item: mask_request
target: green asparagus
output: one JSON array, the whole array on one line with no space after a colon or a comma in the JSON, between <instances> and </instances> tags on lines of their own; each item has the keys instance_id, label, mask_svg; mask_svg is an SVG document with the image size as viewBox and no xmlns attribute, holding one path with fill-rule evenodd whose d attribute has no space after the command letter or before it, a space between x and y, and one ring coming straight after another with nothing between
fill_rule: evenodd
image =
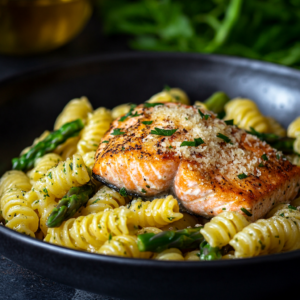
<instances>
[{"instance_id":1,"label":"green asparagus","mask_svg":"<svg viewBox=\"0 0 300 300\"><path fill-rule=\"evenodd\" d=\"M222 258L221 249L217 247L213 247L209 245L207 241L204 240L200 245L200 260L215 260L220 259Z\"/></svg>"},{"instance_id":2,"label":"green asparagus","mask_svg":"<svg viewBox=\"0 0 300 300\"><path fill-rule=\"evenodd\" d=\"M35 145L26 153L20 157L12 159L12 168L15 170L20 170L25 171L30 169L34 167L34 163L38 158L43 156L46 153L53 151L59 145L65 142L69 138L77 136L82 129L83 129L84 125L81 119L76 120L65 124L57 130L49 134L46 138L39 142Z\"/></svg>"},{"instance_id":3,"label":"green asparagus","mask_svg":"<svg viewBox=\"0 0 300 300\"><path fill-rule=\"evenodd\" d=\"M87 184L80 187L72 187L69 191L59 202L58 207L54 208L48 219L46 224L48 228L58 227L65 221L74 216L74 215L79 209L79 208L83 206L95 192L95 185L90 182Z\"/></svg>"},{"instance_id":4,"label":"green asparagus","mask_svg":"<svg viewBox=\"0 0 300 300\"><path fill-rule=\"evenodd\" d=\"M230 101L230 99L226 93L220 91L218 92L216 92L213 94L205 101L204 102L208 110L215 112L217 114L224 112L224 108L226 104L226 103Z\"/></svg>"},{"instance_id":5,"label":"green asparagus","mask_svg":"<svg viewBox=\"0 0 300 300\"><path fill-rule=\"evenodd\" d=\"M139 250L142 251L160 252L170 248L177 248L182 250L185 249L194 249L198 248L200 243L202 242L204 238L200 232L201 226L196 228L192 228L175 231L165 231L157 234L151 233L147 233L138 235L137 240Z\"/></svg>"}]
</instances>

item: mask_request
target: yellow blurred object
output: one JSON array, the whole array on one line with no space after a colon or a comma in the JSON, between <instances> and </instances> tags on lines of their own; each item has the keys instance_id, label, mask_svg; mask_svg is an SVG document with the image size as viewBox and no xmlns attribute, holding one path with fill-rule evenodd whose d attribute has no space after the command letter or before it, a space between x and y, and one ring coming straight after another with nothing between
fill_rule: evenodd
<instances>
[{"instance_id":1,"label":"yellow blurred object","mask_svg":"<svg viewBox=\"0 0 300 300\"><path fill-rule=\"evenodd\" d=\"M0 0L0 52L5 54L22 55L44 52L54 49L68 42L76 35L77 35L89 19L92 11L92 6L90 0Z\"/></svg>"}]
</instances>

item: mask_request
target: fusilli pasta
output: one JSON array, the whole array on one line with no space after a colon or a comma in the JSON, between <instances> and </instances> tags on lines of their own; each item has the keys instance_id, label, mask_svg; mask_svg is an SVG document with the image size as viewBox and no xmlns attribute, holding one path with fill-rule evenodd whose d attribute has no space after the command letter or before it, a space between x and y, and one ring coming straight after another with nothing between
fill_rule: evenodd
<instances>
[{"instance_id":1,"label":"fusilli pasta","mask_svg":"<svg viewBox=\"0 0 300 300\"><path fill-rule=\"evenodd\" d=\"M228 244L231 239L239 232L249 224L249 223L244 216L238 213L234 212L224 212L211 219L211 221L205 224L204 228L200 230L201 233L204 237L207 242L213 247L218 247L220 248Z\"/></svg>"},{"instance_id":2,"label":"fusilli pasta","mask_svg":"<svg viewBox=\"0 0 300 300\"><path fill-rule=\"evenodd\" d=\"M113 108L111 113L112 117L114 120L126 114L130 111L131 107L132 104L128 103L124 104L122 104Z\"/></svg>"},{"instance_id":3,"label":"fusilli pasta","mask_svg":"<svg viewBox=\"0 0 300 300\"><path fill-rule=\"evenodd\" d=\"M281 137L285 137L286 135L286 130L281 126L279 122L278 122L273 118L268 116L268 117L265 118L268 120L269 124L269 132L272 133L273 133Z\"/></svg>"},{"instance_id":4,"label":"fusilli pasta","mask_svg":"<svg viewBox=\"0 0 300 300\"><path fill-rule=\"evenodd\" d=\"M179 230L184 229L188 227L195 227L196 224L198 224L198 218L187 213L182 213L183 215L183 217L179 220L169 224L161 228L163 231L170 230Z\"/></svg>"},{"instance_id":5,"label":"fusilli pasta","mask_svg":"<svg viewBox=\"0 0 300 300\"><path fill-rule=\"evenodd\" d=\"M170 249L165 250L157 254L154 254L153 259L158 260L168 260L183 261L185 260L182 254L182 252L178 249L174 248L170 248Z\"/></svg>"},{"instance_id":6,"label":"fusilli pasta","mask_svg":"<svg viewBox=\"0 0 300 300\"><path fill-rule=\"evenodd\" d=\"M188 105L189 103L189 99L186 93L182 90L178 88L172 88L169 90L165 90L152 96L147 102L152 103L162 103L171 102L187 104Z\"/></svg>"},{"instance_id":7,"label":"fusilli pasta","mask_svg":"<svg viewBox=\"0 0 300 300\"><path fill-rule=\"evenodd\" d=\"M176 221L182 218L184 216L179 212L179 208L177 200L170 195L165 198L161 199L156 199L151 202L149 201L143 201L140 199L132 201L130 205L130 210L135 212L138 219L138 225L142 227L150 227L155 226L160 228L168 224Z\"/></svg>"},{"instance_id":8,"label":"fusilli pasta","mask_svg":"<svg viewBox=\"0 0 300 300\"><path fill-rule=\"evenodd\" d=\"M136 236L126 235L122 235L118 236L114 236L109 240L104 243L104 245L100 247L99 251L96 251L100 254L111 255L127 257L132 258L142 258L146 259L151 257L151 252L140 252L137 245L137 238Z\"/></svg>"},{"instance_id":9,"label":"fusilli pasta","mask_svg":"<svg viewBox=\"0 0 300 300\"><path fill-rule=\"evenodd\" d=\"M300 134L300 117L299 117L295 119L288 127L287 133L288 137L295 138L297 138Z\"/></svg>"},{"instance_id":10,"label":"fusilli pasta","mask_svg":"<svg viewBox=\"0 0 300 300\"><path fill-rule=\"evenodd\" d=\"M234 123L241 128L249 131L252 126L256 131L261 132L269 132L269 123L267 119L261 114L258 108L254 102L248 99L237 98L228 102L225 106L225 110L226 114L225 119L229 120L234 118Z\"/></svg>"},{"instance_id":11,"label":"fusilli pasta","mask_svg":"<svg viewBox=\"0 0 300 300\"><path fill-rule=\"evenodd\" d=\"M92 170L95 160L95 157L96 151L90 151L92 152L87 152L87 153L83 155L83 159L86 166L91 170Z\"/></svg>"},{"instance_id":12,"label":"fusilli pasta","mask_svg":"<svg viewBox=\"0 0 300 300\"><path fill-rule=\"evenodd\" d=\"M70 138L64 143L58 146L53 152L61 156L63 160L66 160L68 158L72 157L77 151L77 145L80 139L80 137L79 136L71 138Z\"/></svg>"},{"instance_id":13,"label":"fusilli pasta","mask_svg":"<svg viewBox=\"0 0 300 300\"><path fill-rule=\"evenodd\" d=\"M198 250L193 250L195 251L188 252L185 254L184 259L188 261L198 261L200 260L199 256L200 258L200 251Z\"/></svg>"},{"instance_id":14,"label":"fusilli pasta","mask_svg":"<svg viewBox=\"0 0 300 300\"><path fill-rule=\"evenodd\" d=\"M96 151L101 139L109 128L111 123L113 119L112 118L111 113L107 108L102 107L95 110L92 114L88 114L87 124L82 131L81 139L78 143L77 147L79 154L83 155L91 151Z\"/></svg>"}]
</instances>

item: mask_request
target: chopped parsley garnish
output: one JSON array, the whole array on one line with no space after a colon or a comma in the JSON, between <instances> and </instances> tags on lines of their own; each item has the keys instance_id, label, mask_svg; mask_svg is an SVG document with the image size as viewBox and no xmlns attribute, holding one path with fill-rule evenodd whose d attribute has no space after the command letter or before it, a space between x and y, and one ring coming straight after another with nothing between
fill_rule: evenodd
<instances>
[{"instance_id":1,"label":"chopped parsley garnish","mask_svg":"<svg viewBox=\"0 0 300 300\"><path fill-rule=\"evenodd\" d=\"M297 208L295 206L289 205L288 204L288 208L292 210L297 210Z\"/></svg>"},{"instance_id":2,"label":"chopped parsley garnish","mask_svg":"<svg viewBox=\"0 0 300 300\"><path fill-rule=\"evenodd\" d=\"M265 166L262 162L261 164L260 162L259 167L265 167Z\"/></svg>"},{"instance_id":3,"label":"chopped parsley garnish","mask_svg":"<svg viewBox=\"0 0 300 300\"><path fill-rule=\"evenodd\" d=\"M263 154L261 157L263 160L268 161L268 158L266 154Z\"/></svg>"},{"instance_id":4,"label":"chopped parsley garnish","mask_svg":"<svg viewBox=\"0 0 300 300\"><path fill-rule=\"evenodd\" d=\"M131 117L139 116L136 111L135 115L132 114L132 113L136 106L137 105L133 104L130 106L130 109L128 113L119 119L120 123L121 122L125 121L128 117L133 116Z\"/></svg>"},{"instance_id":5,"label":"chopped parsley garnish","mask_svg":"<svg viewBox=\"0 0 300 300\"><path fill-rule=\"evenodd\" d=\"M148 192L144 189L142 189L141 191L142 193L146 193Z\"/></svg>"},{"instance_id":6,"label":"chopped parsley garnish","mask_svg":"<svg viewBox=\"0 0 300 300\"><path fill-rule=\"evenodd\" d=\"M136 117L141 115L142 114L138 114L136 111L135 113L130 116L132 117Z\"/></svg>"},{"instance_id":7,"label":"chopped parsley garnish","mask_svg":"<svg viewBox=\"0 0 300 300\"><path fill-rule=\"evenodd\" d=\"M73 169L73 163L70 163L69 165L71 172Z\"/></svg>"},{"instance_id":8,"label":"chopped parsley garnish","mask_svg":"<svg viewBox=\"0 0 300 300\"><path fill-rule=\"evenodd\" d=\"M50 197L46 188L44 188L43 191L45 193L45 197Z\"/></svg>"},{"instance_id":9,"label":"chopped parsley garnish","mask_svg":"<svg viewBox=\"0 0 300 300\"><path fill-rule=\"evenodd\" d=\"M155 127L155 130L150 130L152 131L149 133L162 136L171 136L179 129L174 129L168 130L162 129Z\"/></svg>"},{"instance_id":10,"label":"chopped parsley garnish","mask_svg":"<svg viewBox=\"0 0 300 300\"><path fill-rule=\"evenodd\" d=\"M209 114L203 114L201 110L199 108L198 111L200 115L202 118L203 119L207 120L210 116Z\"/></svg>"},{"instance_id":11,"label":"chopped parsley garnish","mask_svg":"<svg viewBox=\"0 0 300 300\"><path fill-rule=\"evenodd\" d=\"M122 132L120 128L118 128L114 129L114 131L110 134L116 136L118 135L122 135L126 133L124 132Z\"/></svg>"},{"instance_id":12,"label":"chopped parsley garnish","mask_svg":"<svg viewBox=\"0 0 300 300\"><path fill-rule=\"evenodd\" d=\"M223 140L227 143L228 143L232 144L231 139L224 135L220 133L219 134L218 132L217 137Z\"/></svg>"},{"instance_id":13,"label":"chopped parsley garnish","mask_svg":"<svg viewBox=\"0 0 300 300\"><path fill-rule=\"evenodd\" d=\"M110 232L108 240L110 242L112 239L112 234Z\"/></svg>"},{"instance_id":14,"label":"chopped parsley garnish","mask_svg":"<svg viewBox=\"0 0 300 300\"><path fill-rule=\"evenodd\" d=\"M137 208L140 209L142 207L142 203L140 203Z\"/></svg>"},{"instance_id":15,"label":"chopped parsley garnish","mask_svg":"<svg viewBox=\"0 0 300 300\"><path fill-rule=\"evenodd\" d=\"M121 188L119 192L121 196L126 197L127 195L127 191L124 187L122 188Z\"/></svg>"},{"instance_id":16,"label":"chopped parsley garnish","mask_svg":"<svg viewBox=\"0 0 300 300\"><path fill-rule=\"evenodd\" d=\"M281 157L279 154L278 155L277 153L276 157L279 161Z\"/></svg>"},{"instance_id":17,"label":"chopped parsley garnish","mask_svg":"<svg viewBox=\"0 0 300 300\"><path fill-rule=\"evenodd\" d=\"M279 214L279 216L284 217L284 213L280 213L282 214Z\"/></svg>"},{"instance_id":18,"label":"chopped parsley garnish","mask_svg":"<svg viewBox=\"0 0 300 300\"><path fill-rule=\"evenodd\" d=\"M262 244L261 240L259 240L259 242L261 245L261 249L264 250L265 249L265 245Z\"/></svg>"},{"instance_id":19,"label":"chopped parsley garnish","mask_svg":"<svg viewBox=\"0 0 300 300\"><path fill-rule=\"evenodd\" d=\"M241 210L243 212L248 216L251 217L252 215L246 208L242 207Z\"/></svg>"},{"instance_id":20,"label":"chopped parsley garnish","mask_svg":"<svg viewBox=\"0 0 300 300\"><path fill-rule=\"evenodd\" d=\"M167 148L172 149L173 147L171 145Z\"/></svg>"},{"instance_id":21,"label":"chopped parsley garnish","mask_svg":"<svg viewBox=\"0 0 300 300\"><path fill-rule=\"evenodd\" d=\"M143 121L142 124L146 125L150 125L154 122L152 121Z\"/></svg>"},{"instance_id":22,"label":"chopped parsley garnish","mask_svg":"<svg viewBox=\"0 0 300 300\"><path fill-rule=\"evenodd\" d=\"M192 146L196 147L200 145L206 143L200 138L196 138L198 139L194 139L193 143L192 141L185 141L181 143L180 147L185 146Z\"/></svg>"},{"instance_id":23,"label":"chopped parsley garnish","mask_svg":"<svg viewBox=\"0 0 300 300\"><path fill-rule=\"evenodd\" d=\"M171 221L176 218L174 217L169 217L167 218Z\"/></svg>"},{"instance_id":24,"label":"chopped parsley garnish","mask_svg":"<svg viewBox=\"0 0 300 300\"><path fill-rule=\"evenodd\" d=\"M168 92L172 89L167 85L164 86L164 91L168 91Z\"/></svg>"},{"instance_id":25,"label":"chopped parsley garnish","mask_svg":"<svg viewBox=\"0 0 300 300\"><path fill-rule=\"evenodd\" d=\"M148 185L145 186L148 188L150 188L150 186Z\"/></svg>"},{"instance_id":26,"label":"chopped parsley garnish","mask_svg":"<svg viewBox=\"0 0 300 300\"><path fill-rule=\"evenodd\" d=\"M145 104L144 102L144 106L145 108L149 108L154 107L160 105L164 105L164 103L150 103L146 102Z\"/></svg>"},{"instance_id":27,"label":"chopped parsley garnish","mask_svg":"<svg viewBox=\"0 0 300 300\"><path fill-rule=\"evenodd\" d=\"M222 208L222 210L226 210L226 208Z\"/></svg>"},{"instance_id":28,"label":"chopped parsley garnish","mask_svg":"<svg viewBox=\"0 0 300 300\"><path fill-rule=\"evenodd\" d=\"M248 177L249 176L243 173L239 174L237 177L240 179L244 179Z\"/></svg>"},{"instance_id":29,"label":"chopped parsley garnish","mask_svg":"<svg viewBox=\"0 0 300 300\"><path fill-rule=\"evenodd\" d=\"M110 143L108 142L110 141L106 140L101 143Z\"/></svg>"},{"instance_id":30,"label":"chopped parsley garnish","mask_svg":"<svg viewBox=\"0 0 300 300\"><path fill-rule=\"evenodd\" d=\"M52 179L52 172L49 172L47 176L51 179Z\"/></svg>"},{"instance_id":31,"label":"chopped parsley garnish","mask_svg":"<svg viewBox=\"0 0 300 300\"><path fill-rule=\"evenodd\" d=\"M234 120L232 119L230 120L225 120L225 123L228 125L234 125Z\"/></svg>"}]
</instances>

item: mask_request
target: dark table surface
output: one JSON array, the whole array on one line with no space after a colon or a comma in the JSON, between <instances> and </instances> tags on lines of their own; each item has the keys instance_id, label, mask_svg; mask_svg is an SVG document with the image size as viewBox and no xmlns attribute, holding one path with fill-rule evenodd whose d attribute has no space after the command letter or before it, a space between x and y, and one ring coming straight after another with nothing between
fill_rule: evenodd
<instances>
[{"instance_id":1,"label":"dark table surface","mask_svg":"<svg viewBox=\"0 0 300 300\"><path fill-rule=\"evenodd\" d=\"M7 78L21 72L25 72L32 69L45 66L51 64L56 64L67 59L105 53L124 52L129 50L126 45L126 39L118 37L104 37L101 31L101 23L95 15L80 35L68 44L47 54L24 57L0 56L0 80ZM0 300L10 299L17 300L41 299L62 300L118 300L115 298L97 295L82 291L54 282L19 266L0 255Z\"/></svg>"}]
</instances>

